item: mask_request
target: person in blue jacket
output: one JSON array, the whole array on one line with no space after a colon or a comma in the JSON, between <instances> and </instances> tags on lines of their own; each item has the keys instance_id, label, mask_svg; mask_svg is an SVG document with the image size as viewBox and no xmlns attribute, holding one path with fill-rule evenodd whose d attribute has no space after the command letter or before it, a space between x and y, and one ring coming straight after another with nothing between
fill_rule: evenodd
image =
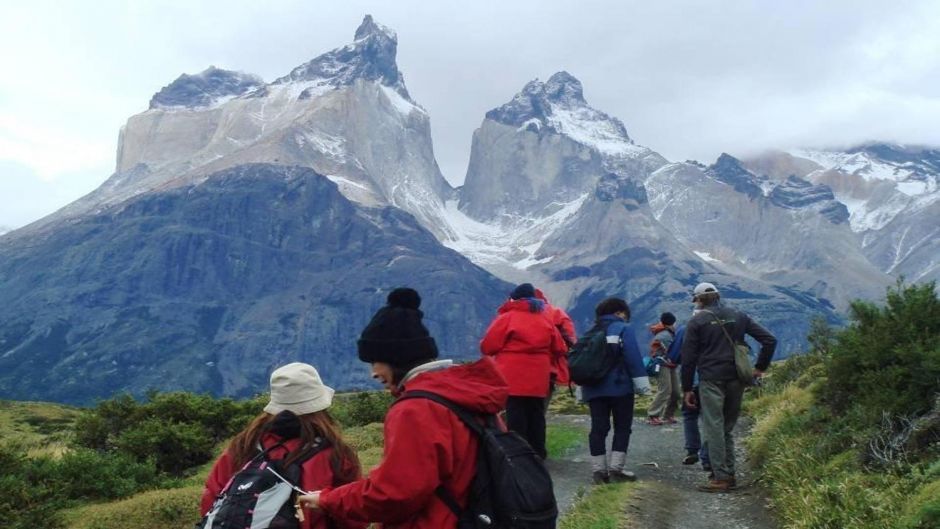
<instances>
[{"instance_id":1,"label":"person in blue jacket","mask_svg":"<svg viewBox=\"0 0 940 529\"><path fill-rule=\"evenodd\" d=\"M635 473L624 470L633 419L635 393L645 394L650 391L650 384L643 364L643 360L633 328L627 323L630 319L630 310L626 301L620 298L611 297L603 300L595 307L596 325L606 327L607 348L614 348L624 359L610 370L599 384L582 387L582 400L588 403L591 416L591 429L589 435L589 445L592 458L593 479L595 483L606 483L610 481L632 481L636 479ZM607 462L606 439L610 429L611 416L613 420L614 432L609 467Z\"/></svg>"},{"instance_id":2,"label":"person in blue jacket","mask_svg":"<svg viewBox=\"0 0 940 529\"><path fill-rule=\"evenodd\" d=\"M683 419L683 427L686 455L682 461L683 465L691 465L701 461L703 470L711 472L711 467L707 450L707 444L702 442L698 423L700 412L698 407L690 408L683 401L681 408ZM671 361L677 364L681 364L681 350L685 332L685 326L680 326L676 332L674 340L670 346L667 355ZM693 391L698 399L698 378L696 374Z\"/></svg>"}]
</instances>

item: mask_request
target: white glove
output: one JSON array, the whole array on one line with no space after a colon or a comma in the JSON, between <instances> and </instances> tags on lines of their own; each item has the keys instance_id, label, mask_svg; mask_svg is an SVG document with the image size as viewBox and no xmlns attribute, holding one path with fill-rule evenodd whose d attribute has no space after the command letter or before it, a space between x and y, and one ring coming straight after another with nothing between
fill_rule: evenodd
<instances>
[{"instance_id":1,"label":"white glove","mask_svg":"<svg viewBox=\"0 0 940 529\"><path fill-rule=\"evenodd\" d=\"M648 376L640 376L632 379L635 394L647 395L652 391Z\"/></svg>"}]
</instances>

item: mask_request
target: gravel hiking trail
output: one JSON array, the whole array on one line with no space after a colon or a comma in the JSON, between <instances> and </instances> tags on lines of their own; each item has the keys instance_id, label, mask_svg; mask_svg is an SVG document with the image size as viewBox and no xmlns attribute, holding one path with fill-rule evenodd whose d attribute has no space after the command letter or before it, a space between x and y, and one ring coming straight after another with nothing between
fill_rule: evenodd
<instances>
[{"instance_id":1,"label":"gravel hiking trail","mask_svg":"<svg viewBox=\"0 0 940 529\"><path fill-rule=\"evenodd\" d=\"M675 425L649 426L641 416L634 421L627 459L627 469L636 472L638 479L638 487L633 497L623 508L629 527L639 529L776 529L777 525L768 509L765 494L753 481L754 477L748 468L742 442L735 443L739 464L737 489L728 493L707 493L698 491L695 486L705 483L706 475L699 465L682 465L681 461L685 454L681 422ZM568 415L549 416L549 422L564 424L583 428L585 432L584 443L570 450L563 458L550 459L547 463L553 478L559 509L563 514L571 507L580 490L592 488L589 456L586 436L590 423L588 416ZM743 430L743 425L739 424L737 430Z\"/></svg>"}]
</instances>

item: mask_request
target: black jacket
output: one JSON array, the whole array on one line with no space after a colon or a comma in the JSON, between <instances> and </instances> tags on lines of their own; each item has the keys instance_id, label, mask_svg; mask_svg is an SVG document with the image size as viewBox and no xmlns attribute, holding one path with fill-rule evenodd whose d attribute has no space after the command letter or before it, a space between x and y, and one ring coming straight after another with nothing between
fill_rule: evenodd
<instances>
[{"instance_id":1,"label":"black jacket","mask_svg":"<svg viewBox=\"0 0 940 529\"><path fill-rule=\"evenodd\" d=\"M706 307L694 315L688 322L681 351L682 377L682 387L684 391L692 391L694 376L697 370L700 380L719 381L732 380L738 378L734 362L734 350L712 313L725 322L724 327L736 343L745 343L744 336L748 335L757 340L762 346L754 367L762 371L767 369L775 351L777 340L771 333L742 312L715 304Z\"/></svg>"}]
</instances>

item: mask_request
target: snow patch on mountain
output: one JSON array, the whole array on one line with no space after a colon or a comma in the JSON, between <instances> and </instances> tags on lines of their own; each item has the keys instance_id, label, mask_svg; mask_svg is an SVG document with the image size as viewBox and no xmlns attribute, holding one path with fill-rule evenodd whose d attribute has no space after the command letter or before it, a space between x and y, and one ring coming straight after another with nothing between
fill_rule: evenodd
<instances>
[{"instance_id":1,"label":"snow patch on mountain","mask_svg":"<svg viewBox=\"0 0 940 529\"><path fill-rule=\"evenodd\" d=\"M556 232L576 215L591 194L586 193L567 203L553 203L543 215L525 216L504 216L500 222L480 222L468 216L458 208L458 200L449 200L445 202L442 217L448 225L452 234L450 238L442 241L444 245L461 253L483 268L491 269L495 265L508 265L519 270L525 270L533 266L550 262L553 256L539 256L538 252L544 240L551 234Z\"/></svg>"}]
</instances>

